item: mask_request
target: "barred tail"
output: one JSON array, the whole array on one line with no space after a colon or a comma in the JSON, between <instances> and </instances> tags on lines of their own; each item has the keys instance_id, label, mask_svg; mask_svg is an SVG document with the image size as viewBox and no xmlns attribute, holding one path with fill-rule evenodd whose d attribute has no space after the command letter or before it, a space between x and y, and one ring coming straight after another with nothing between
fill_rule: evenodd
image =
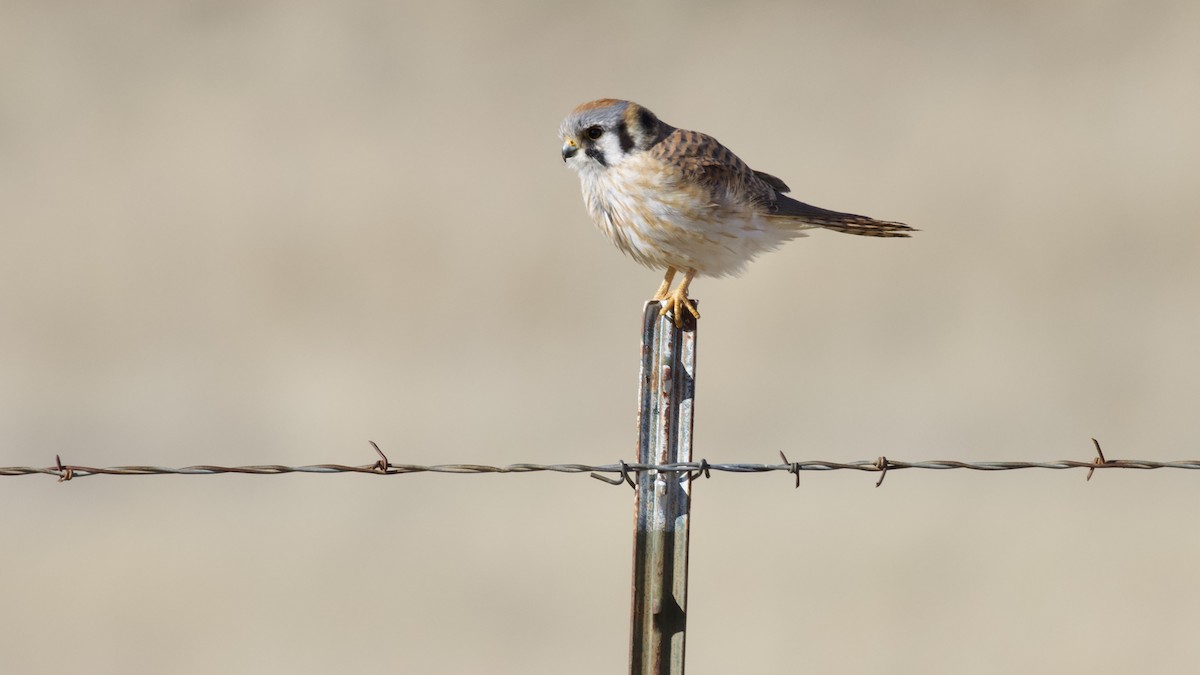
<instances>
[{"instance_id":1,"label":"barred tail","mask_svg":"<svg viewBox=\"0 0 1200 675\"><path fill-rule=\"evenodd\" d=\"M879 221L867 217L845 214L848 218L842 219L820 219L813 223L823 228L854 235L881 237L910 237L909 233L917 230L901 223L889 221Z\"/></svg>"},{"instance_id":2,"label":"barred tail","mask_svg":"<svg viewBox=\"0 0 1200 675\"><path fill-rule=\"evenodd\" d=\"M859 215L828 210L806 204L777 193L770 215L791 220L801 227L819 227L849 234L878 237L910 237L909 233L917 230L902 223L890 221L882 221Z\"/></svg>"}]
</instances>

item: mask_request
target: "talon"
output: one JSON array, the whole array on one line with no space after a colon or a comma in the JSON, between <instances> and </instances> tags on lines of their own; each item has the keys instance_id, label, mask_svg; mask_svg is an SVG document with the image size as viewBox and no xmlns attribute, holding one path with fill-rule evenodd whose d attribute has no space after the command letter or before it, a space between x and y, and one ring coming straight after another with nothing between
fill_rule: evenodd
<instances>
[{"instance_id":1,"label":"talon","mask_svg":"<svg viewBox=\"0 0 1200 675\"><path fill-rule=\"evenodd\" d=\"M700 315L691 302L685 295L684 297L674 299L672 310L674 314L674 321L677 328L682 328L683 324L682 314L682 309L686 309L695 319L699 319Z\"/></svg>"},{"instance_id":2,"label":"talon","mask_svg":"<svg viewBox=\"0 0 1200 675\"><path fill-rule=\"evenodd\" d=\"M688 311L695 319L699 319L700 315L698 311L691 302L689 298L685 297L682 300L684 306Z\"/></svg>"},{"instance_id":3,"label":"talon","mask_svg":"<svg viewBox=\"0 0 1200 675\"><path fill-rule=\"evenodd\" d=\"M659 317L665 316L669 311L673 314L675 326L680 329L683 325L683 310L686 309L695 319L699 319L700 315L691 302L687 295L689 285L696 272L692 270L688 270L680 284L672 291L661 298L663 304L660 310ZM675 270L671 269L664 284L668 283Z\"/></svg>"}]
</instances>

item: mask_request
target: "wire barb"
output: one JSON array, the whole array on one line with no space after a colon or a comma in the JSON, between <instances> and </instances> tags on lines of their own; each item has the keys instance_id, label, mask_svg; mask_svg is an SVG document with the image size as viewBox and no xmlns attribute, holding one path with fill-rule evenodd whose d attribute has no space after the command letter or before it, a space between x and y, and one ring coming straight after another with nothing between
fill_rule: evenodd
<instances>
[{"instance_id":1,"label":"wire barb","mask_svg":"<svg viewBox=\"0 0 1200 675\"><path fill-rule=\"evenodd\" d=\"M71 480L74 476L73 468L69 466L64 467L62 463L60 455L56 454L55 458L56 462L56 467L59 477L57 482L62 483Z\"/></svg>"},{"instance_id":2,"label":"wire barb","mask_svg":"<svg viewBox=\"0 0 1200 675\"><path fill-rule=\"evenodd\" d=\"M886 477L890 464L885 456L880 456L875 463L876 467L880 469L882 473L875 485L876 488L880 487Z\"/></svg>"},{"instance_id":3,"label":"wire barb","mask_svg":"<svg viewBox=\"0 0 1200 675\"><path fill-rule=\"evenodd\" d=\"M800 486L800 478L799 471L800 471L798 463L790 462L782 450L779 453L784 464L787 465L786 470L790 473L794 474L795 478L795 487L797 490Z\"/></svg>"},{"instance_id":4,"label":"wire barb","mask_svg":"<svg viewBox=\"0 0 1200 675\"><path fill-rule=\"evenodd\" d=\"M1094 471L1097 466L1106 466L1108 465L1100 445L1096 438L1091 438L1098 456L1093 461L1093 466L1088 469L1085 481L1089 483L1093 475Z\"/></svg>"},{"instance_id":5,"label":"wire barb","mask_svg":"<svg viewBox=\"0 0 1200 675\"><path fill-rule=\"evenodd\" d=\"M370 440L368 441L380 458L373 466L376 473L385 474L392 473L390 463L387 457L375 441Z\"/></svg>"}]
</instances>

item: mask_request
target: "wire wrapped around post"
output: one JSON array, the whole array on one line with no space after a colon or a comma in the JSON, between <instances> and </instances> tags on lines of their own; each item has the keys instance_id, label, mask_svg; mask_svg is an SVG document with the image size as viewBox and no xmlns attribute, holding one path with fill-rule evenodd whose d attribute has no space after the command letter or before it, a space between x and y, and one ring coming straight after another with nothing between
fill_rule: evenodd
<instances>
[{"instance_id":1,"label":"wire wrapped around post","mask_svg":"<svg viewBox=\"0 0 1200 675\"><path fill-rule=\"evenodd\" d=\"M636 484L636 521L633 568L630 668L632 674L668 673L680 675L684 672L691 471L638 471ZM671 315L660 316L660 303L651 300L644 307L638 417L638 463L659 465L691 462L695 385L696 321L686 313L681 327L677 327Z\"/></svg>"}]
</instances>

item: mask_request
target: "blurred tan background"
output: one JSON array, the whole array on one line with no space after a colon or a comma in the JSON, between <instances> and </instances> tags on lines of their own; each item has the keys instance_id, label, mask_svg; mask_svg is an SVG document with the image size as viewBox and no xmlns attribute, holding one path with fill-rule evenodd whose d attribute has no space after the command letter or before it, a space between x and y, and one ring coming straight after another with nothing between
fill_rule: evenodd
<instances>
[{"instance_id":1,"label":"blurred tan background","mask_svg":"<svg viewBox=\"0 0 1200 675\"><path fill-rule=\"evenodd\" d=\"M639 100L672 124L713 133L755 167L782 176L805 202L907 222L923 230L908 242L818 233L761 259L739 280L702 280L696 454L712 461L775 462L781 449L794 459L1090 460L1094 435L1112 458L1194 459L1200 456L1200 264L1200 4L1179 2L646 3L3 2L0 11L0 465L84 464L370 464L373 438L399 463L611 462L632 456L640 307L661 277L625 258L594 229L559 154L558 121L579 102L608 95ZM632 494L580 476L289 476L270 477L0 478L0 666L7 673L616 673L627 669ZM1179 471L1034 472L892 472L880 490L862 473L757 476L717 476L695 488L688 673L1180 673L1200 665L1198 475Z\"/></svg>"}]
</instances>

